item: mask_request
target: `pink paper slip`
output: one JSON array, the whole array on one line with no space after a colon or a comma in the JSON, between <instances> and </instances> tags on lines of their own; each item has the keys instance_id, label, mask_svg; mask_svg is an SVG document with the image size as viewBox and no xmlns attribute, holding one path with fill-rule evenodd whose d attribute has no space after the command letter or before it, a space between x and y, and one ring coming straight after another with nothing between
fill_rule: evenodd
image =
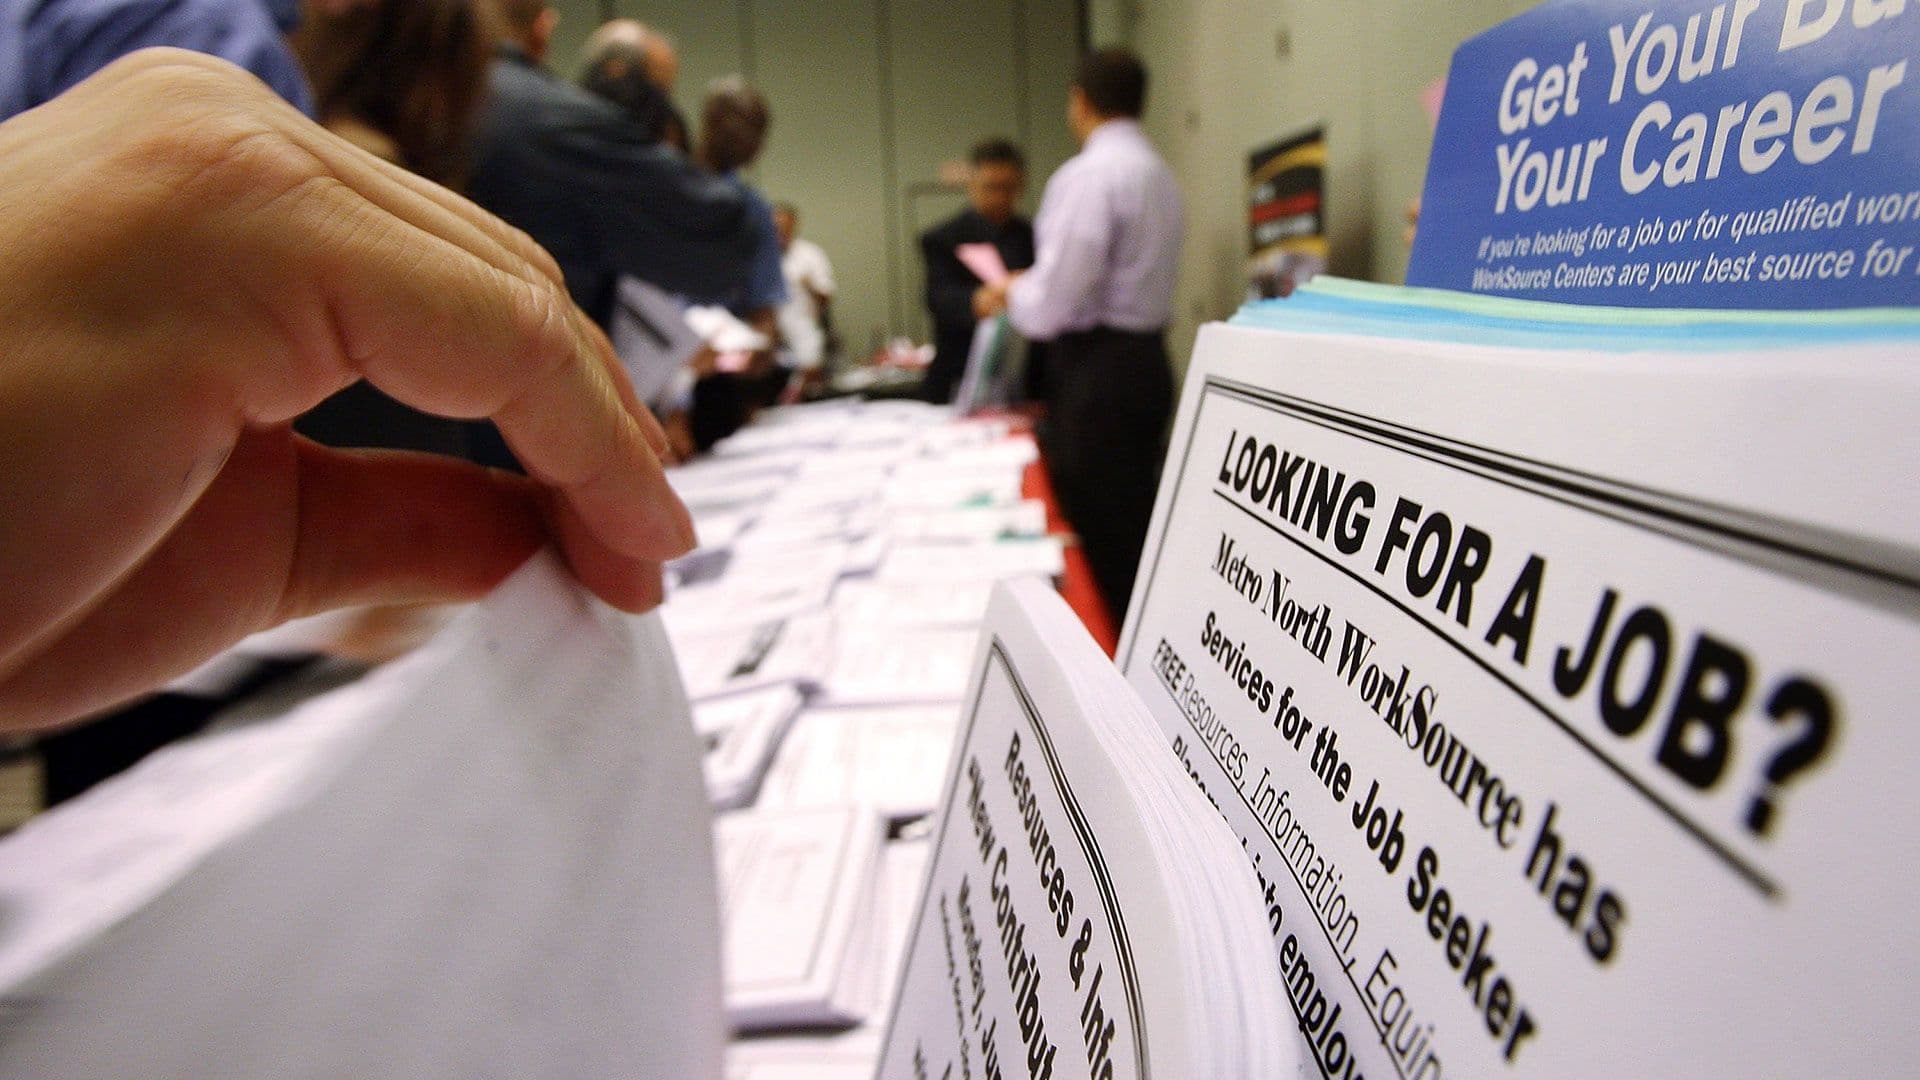
<instances>
[{"instance_id":1,"label":"pink paper slip","mask_svg":"<svg viewBox=\"0 0 1920 1080\"><path fill-rule=\"evenodd\" d=\"M1005 281L1011 276L997 248L991 243L982 242L957 245L955 250L956 258L986 284L998 284Z\"/></svg>"}]
</instances>

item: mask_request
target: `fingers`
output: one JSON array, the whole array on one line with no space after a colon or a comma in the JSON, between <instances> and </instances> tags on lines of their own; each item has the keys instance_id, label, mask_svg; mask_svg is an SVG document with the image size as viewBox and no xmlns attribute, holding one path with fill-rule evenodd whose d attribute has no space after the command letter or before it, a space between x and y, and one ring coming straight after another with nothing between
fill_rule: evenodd
<instances>
[{"instance_id":1,"label":"fingers","mask_svg":"<svg viewBox=\"0 0 1920 1080\"><path fill-rule=\"evenodd\" d=\"M463 248L497 268L532 281L544 280L564 288L564 278L554 258L522 231L511 226L461 196L312 125L301 125L291 134L303 147L366 201L404 221Z\"/></svg>"},{"instance_id":2,"label":"fingers","mask_svg":"<svg viewBox=\"0 0 1920 1080\"><path fill-rule=\"evenodd\" d=\"M304 128L302 144L355 191L381 209L410 224L470 252L497 269L536 283L543 281L565 288L564 278L555 260L525 233L505 223L459 195L316 128ZM668 453L668 443L654 416L637 400L612 348L599 329L582 318L580 332L592 341L595 353L657 457Z\"/></svg>"},{"instance_id":3,"label":"fingers","mask_svg":"<svg viewBox=\"0 0 1920 1080\"><path fill-rule=\"evenodd\" d=\"M546 540L541 494L527 479L438 456L400 452L334 450L296 439L299 500L294 549L273 622L358 603L429 602L473 599L483 595L534 553Z\"/></svg>"},{"instance_id":4,"label":"fingers","mask_svg":"<svg viewBox=\"0 0 1920 1080\"><path fill-rule=\"evenodd\" d=\"M548 532L557 538L575 577L585 586L611 605L636 614L650 610L663 602L664 590L661 565L655 561L635 560L608 549L584 523L568 502L549 500L547 522Z\"/></svg>"},{"instance_id":5,"label":"fingers","mask_svg":"<svg viewBox=\"0 0 1920 1080\"><path fill-rule=\"evenodd\" d=\"M551 499L525 479L438 457L400 453L335 451L299 440L300 520L296 549L275 621L360 602L433 602L478 598L525 561L550 534L559 541L578 580L608 602L632 613L648 610L662 601L661 567L608 550L567 501Z\"/></svg>"},{"instance_id":6,"label":"fingers","mask_svg":"<svg viewBox=\"0 0 1920 1080\"><path fill-rule=\"evenodd\" d=\"M662 437L625 405L603 340L555 284L526 280L357 198L342 186L316 185L290 196L302 227L280 232L301 249L285 255L302 273L284 284L292 290L317 286L346 366L400 401L440 415L492 418L531 475L557 490L604 549L635 560L634 567L680 555L693 543L690 521L663 475L651 445ZM589 558L568 544L567 555Z\"/></svg>"},{"instance_id":7,"label":"fingers","mask_svg":"<svg viewBox=\"0 0 1920 1080\"><path fill-rule=\"evenodd\" d=\"M461 601L482 596L546 542L541 489L531 481L445 458L397 452L346 452L323 449L278 429L244 433L222 472L164 542L75 623L0 680L0 729L38 726L114 705L188 669L248 634L290 618L352 604Z\"/></svg>"}]
</instances>

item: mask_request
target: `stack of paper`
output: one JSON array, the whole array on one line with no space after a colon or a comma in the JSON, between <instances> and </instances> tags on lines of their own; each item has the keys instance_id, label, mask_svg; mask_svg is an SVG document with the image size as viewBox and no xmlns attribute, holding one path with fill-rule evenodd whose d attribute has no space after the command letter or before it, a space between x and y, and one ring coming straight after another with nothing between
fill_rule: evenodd
<instances>
[{"instance_id":1,"label":"stack of paper","mask_svg":"<svg viewBox=\"0 0 1920 1080\"><path fill-rule=\"evenodd\" d=\"M959 717L957 704L807 709L794 721L764 779L757 804L761 809L863 803L895 821L919 817L934 810Z\"/></svg>"},{"instance_id":2,"label":"stack of paper","mask_svg":"<svg viewBox=\"0 0 1920 1080\"><path fill-rule=\"evenodd\" d=\"M831 608L840 626L881 627L949 627L976 628L984 619L995 580L946 580L918 581L896 577L885 580L848 580L840 582L833 594Z\"/></svg>"},{"instance_id":3,"label":"stack of paper","mask_svg":"<svg viewBox=\"0 0 1920 1080\"><path fill-rule=\"evenodd\" d=\"M784 683L816 684L833 659L835 644L831 618L823 613L765 622L729 626L674 635L674 645L688 696L696 701Z\"/></svg>"},{"instance_id":4,"label":"stack of paper","mask_svg":"<svg viewBox=\"0 0 1920 1080\"><path fill-rule=\"evenodd\" d=\"M671 565L664 617L680 653L685 682L696 701L787 682L797 684L818 703L853 705L955 702L964 691L972 642L995 580L1058 575L1064 568L1061 540L1047 536L1044 505L1019 498L1025 471L1038 457L1032 438L1011 434L1004 421L961 422L922 403L831 404L777 408L719 445L713 458L669 471L674 488L693 504L702 549Z\"/></svg>"},{"instance_id":5,"label":"stack of paper","mask_svg":"<svg viewBox=\"0 0 1920 1080\"><path fill-rule=\"evenodd\" d=\"M1272 1022L1285 1001L1268 911L1237 839L1180 771L1145 708L1055 594L1028 583L999 590L990 609L933 842L928 885L919 909L879 1067L880 1076L1288 1077L1303 1061L1296 1026Z\"/></svg>"},{"instance_id":6,"label":"stack of paper","mask_svg":"<svg viewBox=\"0 0 1920 1080\"><path fill-rule=\"evenodd\" d=\"M727 1069L728 1080L872 1080L880 1048L880 1029L890 998L876 1006L876 1021L841 1032L794 1035L767 1035L738 1039L728 1048ZM880 989L891 994L903 960L927 867L929 844L922 839L893 841L884 846L876 887L880 890L876 909L880 942L878 969L885 973Z\"/></svg>"},{"instance_id":7,"label":"stack of paper","mask_svg":"<svg viewBox=\"0 0 1920 1080\"><path fill-rule=\"evenodd\" d=\"M1026 500L1012 505L898 511L891 516L890 527L897 540L927 542L974 543L1021 537L1037 537L1046 534L1045 505L1037 500Z\"/></svg>"},{"instance_id":8,"label":"stack of paper","mask_svg":"<svg viewBox=\"0 0 1920 1080\"><path fill-rule=\"evenodd\" d=\"M712 805L719 810L735 809L752 803L788 728L803 700L800 691L794 685L776 685L765 689L711 700L694 708L694 725L707 742L704 769Z\"/></svg>"},{"instance_id":9,"label":"stack of paper","mask_svg":"<svg viewBox=\"0 0 1920 1080\"><path fill-rule=\"evenodd\" d=\"M420 651L280 718L234 727L168 749L0 842L0 1075L36 1078L334 1076L718 1076L722 1062L719 932L711 839L694 735L658 620L622 617L589 599L544 555Z\"/></svg>"},{"instance_id":10,"label":"stack of paper","mask_svg":"<svg viewBox=\"0 0 1920 1080\"><path fill-rule=\"evenodd\" d=\"M752 811L723 816L715 826L724 907L727 1017L736 1030L852 1025L864 1020L879 1002L884 952L880 935L882 830L880 820L871 810L843 806L808 810Z\"/></svg>"},{"instance_id":11,"label":"stack of paper","mask_svg":"<svg viewBox=\"0 0 1920 1080\"><path fill-rule=\"evenodd\" d=\"M885 625L840 627L834 662L820 682L820 690L834 704L868 704L958 701L966 688L975 636L973 629L941 627L907 627Z\"/></svg>"},{"instance_id":12,"label":"stack of paper","mask_svg":"<svg viewBox=\"0 0 1920 1080\"><path fill-rule=\"evenodd\" d=\"M1920 726L1911 723L1920 651L1920 314L1911 309L1812 313L1594 310L1321 280L1200 334L1117 660L1197 786L1215 800L1270 886L1291 1002L1253 1024L1297 1029L1325 1073L1534 1077L1906 1075L1920 1045L1908 1008L1920 960L1901 856L1919 823Z\"/></svg>"},{"instance_id":13,"label":"stack of paper","mask_svg":"<svg viewBox=\"0 0 1920 1080\"><path fill-rule=\"evenodd\" d=\"M1022 577L1056 577L1065 571L1063 544L1059 537L1008 538L986 543L962 545L939 543L906 543L893 545L876 572L876 577L889 581L991 581Z\"/></svg>"}]
</instances>

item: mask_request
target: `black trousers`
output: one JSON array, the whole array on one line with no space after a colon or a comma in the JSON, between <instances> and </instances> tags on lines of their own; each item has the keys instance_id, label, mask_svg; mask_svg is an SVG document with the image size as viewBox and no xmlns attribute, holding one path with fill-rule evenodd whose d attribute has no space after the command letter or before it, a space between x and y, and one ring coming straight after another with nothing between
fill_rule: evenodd
<instances>
[{"instance_id":1,"label":"black trousers","mask_svg":"<svg viewBox=\"0 0 1920 1080\"><path fill-rule=\"evenodd\" d=\"M1100 328L1061 336L1050 345L1048 360L1048 418L1040 433L1045 463L1062 511L1079 536L1097 586L1116 621L1124 618L1150 519L1164 454L1164 441L1173 406L1172 374L1162 335Z\"/></svg>"}]
</instances>

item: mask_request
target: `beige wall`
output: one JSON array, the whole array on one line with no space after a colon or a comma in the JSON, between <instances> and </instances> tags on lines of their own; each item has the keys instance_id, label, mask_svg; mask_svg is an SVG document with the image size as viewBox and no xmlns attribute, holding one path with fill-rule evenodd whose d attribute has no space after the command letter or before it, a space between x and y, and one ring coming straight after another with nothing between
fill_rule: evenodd
<instances>
[{"instance_id":1,"label":"beige wall","mask_svg":"<svg viewBox=\"0 0 1920 1080\"><path fill-rule=\"evenodd\" d=\"M554 68L572 75L577 69L580 44L608 10L654 23L678 38L683 65L677 99L693 120L706 82L722 74L743 73L767 93L774 115L771 141L753 177L771 200L796 202L802 213L802 233L826 249L840 279L835 321L850 352L864 352L875 333L927 336L916 234L962 206L960 195L939 189L940 163L959 157L982 135L1006 135L1024 143L1036 177L1029 200L1037 204L1039 182L1074 150L1064 119L1065 91L1080 41L1076 0L729 0L557 0L563 17L553 54Z\"/></svg>"},{"instance_id":2,"label":"beige wall","mask_svg":"<svg viewBox=\"0 0 1920 1080\"><path fill-rule=\"evenodd\" d=\"M1345 276L1396 282L1405 275L1404 208L1420 192L1432 133L1420 102L1420 89L1445 74L1453 49L1466 38L1534 5L1532 0L1092 0L1090 20L1096 44L1130 42L1148 64L1152 78L1147 127L1182 181L1191 217L1171 344L1177 363L1183 366L1198 324L1230 314L1242 299L1245 246L1245 158L1253 148L1320 122L1328 129L1329 157L1326 178L1332 271Z\"/></svg>"}]
</instances>

